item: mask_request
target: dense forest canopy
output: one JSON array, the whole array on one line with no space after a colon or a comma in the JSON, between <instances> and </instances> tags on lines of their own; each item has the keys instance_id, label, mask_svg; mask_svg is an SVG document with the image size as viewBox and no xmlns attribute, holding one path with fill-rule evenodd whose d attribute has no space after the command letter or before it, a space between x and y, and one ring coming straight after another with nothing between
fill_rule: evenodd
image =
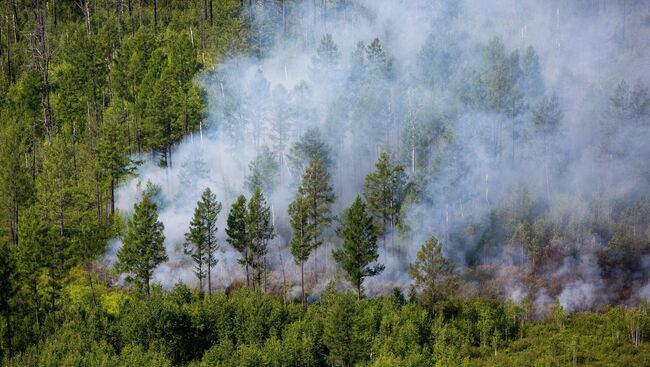
<instances>
[{"instance_id":1,"label":"dense forest canopy","mask_svg":"<svg viewBox=\"0 0 650 367\"><path fill-rule=\"evenodd\" d=\"M436 365L620 365L649 363L650 231L650 94L650 6L639 0L512 1L228 0L0 0L0 336L0 365L332 365Z\"/></svg>"}]
</instances>

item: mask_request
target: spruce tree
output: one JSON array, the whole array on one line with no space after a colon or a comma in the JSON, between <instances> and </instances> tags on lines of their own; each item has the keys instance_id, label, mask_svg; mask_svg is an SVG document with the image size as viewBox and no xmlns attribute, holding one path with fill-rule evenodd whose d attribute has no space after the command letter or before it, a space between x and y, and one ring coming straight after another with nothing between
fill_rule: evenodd
<instances>
[{"instance_id":1,"label":"spruce tree","mask_svg":"<svg viewBox=\"0 0 650 367\"><path fill-rule=\"evenodd\" d=\"M218 228L217 225L217 218L222 208L221 203L216 200L216 197L209 188L205 188L200 200L197 204L190 225L189 232L185 234L186 241L184 245L184 252L192 257L195 264L195 268L194 272L199 281L199 287L202 292L203 288L203 280L207 275L208 284L208 294L211 295L211 273L212 267L216 265L217 261L215 254L219 247L216 237ZM204 269L207 268L207 274Z\"/></svg>"},{"instance_id":2,"label":"spruce tree","mask_svg":"<svg viewBox=\"0 0 650 367\"><path fill-rule=\"evenodd\" d=\"M315 281L318 282L317 250L322 244L323 231L330 225L333 219L331 212L331 206L335 200L335 196L330 183L330 175L324 167L322 162L319 158L315 158L310 161L308 166L303 175L301 184L298 191L299 195L302 195L307 202L309 207L308 211L309 223L313 229L313 235L310 240L310 246L314 251L314 273Z\"/></svg>"},{"instance_id":3,"label":"spruce tree","mask_svg":"<svg viewBox=\"0 0 650 367\"><path fill-rule=\"evenodd\" d=\"M148 297L150 293L150 280L156 267L168 259L164 245L165 238L163 233L164 227L163 223L158 220L157 207L148 195L144 195L142 202L134 204L135 213L129 221L126 234L123 238L123 244L117 254L118 261L115 267L120 273L128 273L127 281L132 281L139 285L141 290L144 287Z\"/></svg>"},{"instance_id":4,"label":"spruce tree","mask_svg":"<svg viewBox=\"0 0 650 367\"><path fill-rule=\"evenodd\" d=\"M366 206L360 197L357 197L352 205L344 211L340 220L341 226L337 229L337 233L343 240L343 246L339 249L333 250L332 255L336 262L342 267L346 274L346 278L354 285L357 291L358 298L360 299L362 295L362 288L364 278L377 275L384 270L384 265L378 264L371 266L369 265L379 259L376 232L373 222L373 218L367 213Z\"/></svg>"},{"instance_id":5,"label":"spruce tree","mask_svg":"<svg viewBox=\"0 0 650 367\"><path fill-rule=\"evenodd\" d=\"M258 187L253 194L248 204L248 217L247 224L249 239L250 253L252 254L251 265L256 271L256 280L260 285L262 282L262 274L266 274L266 266L265 257L268 252L268 242L275 237L274 229L272 224L271 211L261 190Z\"/></svg>"},{"instance_id":6,"label":"spruce tree","mask_svg":"<svg viewBox=\"0 0 650 367\"><path fill-rule=\"evenodd\" d=\"M308 259L312 249L310 245L314 234L314 227L309 220L309 202L299 192L293 202L289 205L288 210L292 232L290 244L290 249L296 264L300 265L301 277L301 298L303 306L305 305L304 270L304 264Z\"/></svg>"},{"instance_id":7,"label":"spruce tree","mask_svg":"<svg viewBox=\"0 0 650 367\"><path fill-rule=\"evenodd\" d=\"M247 286L250 287L250 267L252 260L250 249L250 240L247 222L248 218L247 201L244 195L240 195L233 204L230 210L227 220L227 226L226 230L227 238L227 242L243 256L239 261L240 264L245 267L246 273L246 278Z\"/></svg>"}]
</instances>

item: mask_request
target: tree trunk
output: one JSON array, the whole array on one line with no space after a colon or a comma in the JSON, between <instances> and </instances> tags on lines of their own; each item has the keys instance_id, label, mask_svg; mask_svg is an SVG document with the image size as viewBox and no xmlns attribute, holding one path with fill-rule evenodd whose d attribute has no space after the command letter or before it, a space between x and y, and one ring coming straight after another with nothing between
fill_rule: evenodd
<instances>
[{"instance_id":1,"label":"tree trunk","mask_svg":"<svg viewBox=\"0 0 650 367\"><path fill-rule=\"evenodd\" d=\"M128 9L130 21L131 31L132 35L133 34L135 30L133 14L133 0L128 0Z\"/></svg>"},{"instance_id":2,"label":"tree trunk","mask_svg":"<svg viewBox=\"0 0 650 367\"><path fill-rule=\"evenodd\" d=\"M208 274L207 273L208 279L208 295L211 296L211 288L212 290L211 283L211 278L212 258L212 246L211 241L212 240L208 239L208 262L207 266Z\"/></svg>"},{"instance_id":3,"label":"tree trunk","mask_svg":"<svg viewBox=\"0 0 650 367\"><path fill-rule=\"evenodd\" d=\"M210 25L213 26L213 0L209 0L209 9L210 21Z\"/></svg>"},{"instance_id":4,"label":"tree trunk","mask_svg":"<svg viewBox=\"0 0 650 367\"><path fill-rule=\"evenodd\" d=\"M153 1L154 7L154 32L157 32L158 14L157 16L157 0L155 0Z\"/></svg>"},{"instance_id":5,"label":"tree trunk","mask_svg":"<svg viewBox=\"0 0 650 367\"><path fill-rule=\"evenodd\" d=\"M304 283L304 261L301 261L301 280L302 298L302 304L304 308L306 305L306 299Z\"/></svg>"}]
</instances>

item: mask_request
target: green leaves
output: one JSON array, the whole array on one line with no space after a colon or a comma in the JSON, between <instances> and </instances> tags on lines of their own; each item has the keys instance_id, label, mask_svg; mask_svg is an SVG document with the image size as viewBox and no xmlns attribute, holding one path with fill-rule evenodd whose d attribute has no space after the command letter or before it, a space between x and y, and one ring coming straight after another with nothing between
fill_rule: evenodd
<instances>
[{"instance_id":1,"label":"green leaves","mask_svg":"<svg viewBox=\"0 0 650 367\"><path fill-rule=\"evenodd\" d=\"M227 224L226 233L228 237L227 241L238 251L242 254L242 258L239 263L246 267L247 283L250 287L250 268L257 270L256 279L260 283L262 273L265 269L264 257L267 253L267 248L268 242L275 237L270 208L267 204L264 195L260 189L256 189L247 206L245 197L241 194L232 206L228 217Z\"/></svg>"}]
</instances>

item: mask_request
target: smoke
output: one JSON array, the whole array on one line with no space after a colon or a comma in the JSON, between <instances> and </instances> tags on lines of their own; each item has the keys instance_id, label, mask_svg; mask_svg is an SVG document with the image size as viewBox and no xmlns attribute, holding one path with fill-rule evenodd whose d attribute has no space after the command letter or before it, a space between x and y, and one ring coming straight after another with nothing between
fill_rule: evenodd
<instances>
[{"instance_id":1,"label":"smoke","mask_svg":"<svg viewBox=\"0 0 650 367\"><path fill-rule=\"evenodd\" d=\"M118 211L129 215L148 181L159 187L160 220L164 223L169 261L158 268L153 278L167 287L179 281L195 284L191 263L181 248L197 200L207 186L224 205L219 218L220 247L213 283L222 288L245 279L238 253L227 244L223 230L230 206L241 192L249 194L245 179L252 173L249 163L267 148L280 166L266 188L278 236L269 244L269 283L277 293L298 297L300 273L288 249L290 234L286 210L295 193L300 173L290 148L310 129L317 128L332 154L330 171L337 198L333 213L338 214L362 191L364 178L384 149L404 165L419 195L406 201L402 217L404 230L381 238L380 262L386 265L386 271L365 284L370 293L386 292L394 286L411 287L406 271L420 245L433 234L445 243L444 253L463 268L482 264L496 267L491 276L501 294L517 301L534 294L537 308L547 308L555 297L568 311L588 308L609 300L598 295L609 292L593 249L601 247L599 235L581 228L597 216L608 215L607 208L595 214L591 202L608 198L636 199L647 189L650 153L648 120L613 128L610 98L619 80L649 82L650 56L645 45L650 35L650 14L640 5L634 13L610 2L514 1L379 1L363 0L331 2L325 12L310 1L280 5L256 2L251 10L251 42L256 55L232 55L196 81L206 92L208 107L206 123L173 149L173 168L158 167L156 157L145 155L136 177L119 188ZM499 37L504 56L522 64L528 47L532 45L539 61L539 79L515 86L522 95L518 111L481 105L477 100L492 98L470 88L476 81L489 79L490 69L485 47ZM576 236L570 239L550 234L548 240L558 252L550 255L562 269L547 268L543 286L530 281L529 250L513 250L516 241L497 231L496 214L511 210L511 216L524 220L545 213L547 223L530 223L533 229L556 227ZM313 260L306 263L307 288L316 294L328 281L343 276L329 255L338 242L331 230L326 233L326 243L319 251L318 283L313 276ZM532 122L532 110L543 98L557 95L561 116L558 128L543 137ZM317 53L322 38L330 33L339 52ZM367 47L378 37L384 54L371 53ZM525 206L526 213L513 213Z\"/></svg>"}]
</instances>

